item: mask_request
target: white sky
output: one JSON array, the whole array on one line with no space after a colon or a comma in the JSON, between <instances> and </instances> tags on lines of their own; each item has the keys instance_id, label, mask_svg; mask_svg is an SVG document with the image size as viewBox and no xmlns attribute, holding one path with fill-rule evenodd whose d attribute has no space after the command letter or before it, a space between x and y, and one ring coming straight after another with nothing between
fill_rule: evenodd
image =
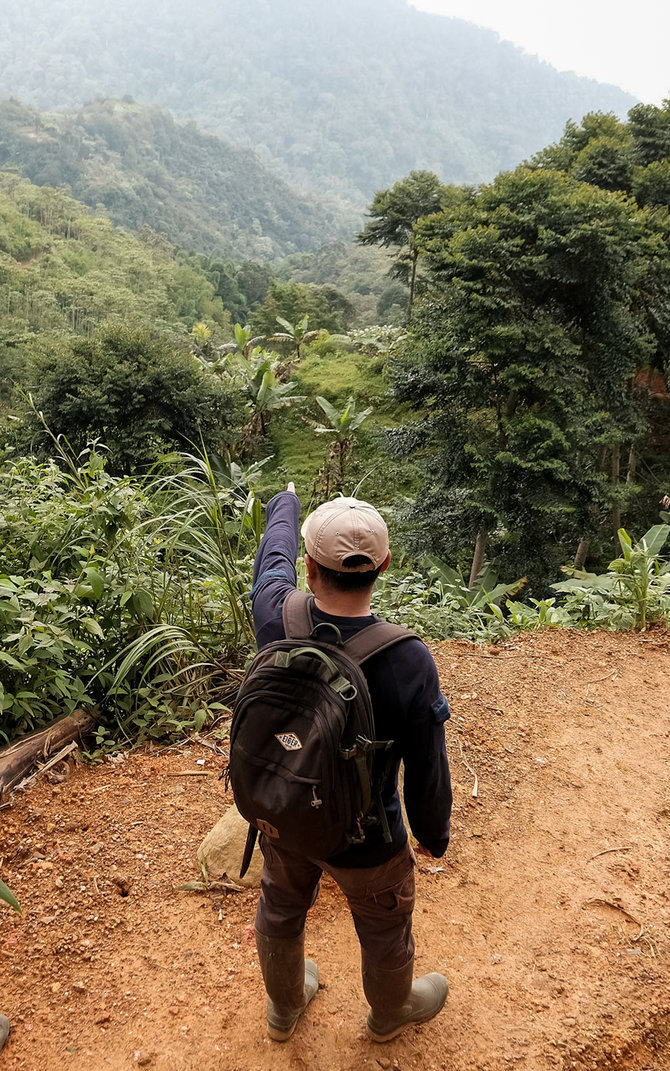
<instances>
[{"instance_id":1,"label":"white sky","mask_svg":"<svg viewBox=\"0 0 670 1071\"><path fill-rule=\"evenodd\" d=\"M408 0L412 5L424 11L462 18L495 30L504 38L547 61L560 70L568 70L619 86L648 103L660 104L663 98L670 97L670 0L638 0L634 3L615 0L503 0Z\"/></svg>"}]
</instances>

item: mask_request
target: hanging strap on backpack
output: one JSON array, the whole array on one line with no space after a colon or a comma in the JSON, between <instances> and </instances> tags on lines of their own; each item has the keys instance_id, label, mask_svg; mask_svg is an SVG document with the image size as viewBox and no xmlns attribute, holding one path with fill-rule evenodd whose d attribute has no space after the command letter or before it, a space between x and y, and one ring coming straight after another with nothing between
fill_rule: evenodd
<instances>
[{"instance_id":1,"label":"hanging strap on backpack","mask_svg":"<svg viewBox=\"0 0 670 1071\"><path fill-rule=\"evenodd\" d=\"M258 834L258 830L253 825L249 824L242 861L239 874L240 880L244 877L250 865Z\"/></svg>"}]
</instances>

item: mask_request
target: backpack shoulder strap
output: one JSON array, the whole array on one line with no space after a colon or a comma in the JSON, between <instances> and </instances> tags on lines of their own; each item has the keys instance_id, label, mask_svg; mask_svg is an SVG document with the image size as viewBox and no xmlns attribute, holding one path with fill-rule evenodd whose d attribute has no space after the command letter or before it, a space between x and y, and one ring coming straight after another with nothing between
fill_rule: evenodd
<instances>
[{"instance_id":1,"label":"backpack shoulder strap","mask_svg":"<svg viewBox=\"0 0 670 1071\"><path fill-rule=\"evenodd\" d=\"M384 621L380 621L372 624L359 631L345 642L344 647L347 654L360 665L374 655L407 638L417 638L415 633L400 626Z\"/></svg>"},{"instance_id":2,"label":"backpack shoulder strap","mask_svg":"<svg viewBox=\"0 0 670 1071\"><path fill-rule=\"evenodd\" d=\"M296 589L290 592L285 599L282 608L282 620L285 633L288 639L300 639L309 637L313 628L313 622L311 614L311 608L313 597L309 594Z\"/></svg>"}]
</instances>

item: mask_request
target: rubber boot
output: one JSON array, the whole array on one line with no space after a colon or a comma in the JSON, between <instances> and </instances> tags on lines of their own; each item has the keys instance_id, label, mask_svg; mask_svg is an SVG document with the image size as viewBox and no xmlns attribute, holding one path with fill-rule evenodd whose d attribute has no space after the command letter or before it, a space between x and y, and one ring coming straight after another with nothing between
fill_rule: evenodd
<instances>
[{"instance_id":1,"label":"rubber boot","mask_svg":"<svg viewBox=\"0 0 670 1071\"><path fill-rule=\"evenodd\" d=\"M291 1037L301 1014L318 990L318 967L313 961L304 959L304 934L296 938L269 938L256 931L256 944L265 987L268 995L267 1010L267 1031L270 1038L276 1041L284 1041Z\"/></svg>"},{"instance_id":2,"label":"rubber boot","mask_svg":"<svg viewBox=\"0 0 670 1071\"><path fill-rule=\"evenodd\" d=\"M387 969L369 961L364 956L362 968L363 984L365 995L371 1008L367 1021L367 1032L374 1041L384 1042L393 1038L409 1025L425 1022L437 1015L445 1003L448 992L448 983L445 977L438 973L431 973L413 981L413 957L403 968Z\"/></svg>"}]
</instances>

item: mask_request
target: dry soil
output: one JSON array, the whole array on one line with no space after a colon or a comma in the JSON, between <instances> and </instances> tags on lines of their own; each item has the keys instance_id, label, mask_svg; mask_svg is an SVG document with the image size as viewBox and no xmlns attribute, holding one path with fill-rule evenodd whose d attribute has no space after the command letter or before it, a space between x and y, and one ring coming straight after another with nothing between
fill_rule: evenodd
<instances>
[{"instance_id":1,"label":"dry soil","mask_svg":"<svg viewBox=\"0 0 670 1071\"><path fill-rule=\"evenodd\" d=\"M442 861L421 860L415 921L418 970L443 969L452 986L446 1008L437 1019L380 1047L366 1039L355 933L338 888L327 879L308 921L307 951L321 966L322 987L288 1044L268 1042L264 1032L264 991L253 940L254 892L178 892L177 886L196 877L195 853L200 841L231 801L218 777L222 759L200 743L170 751L136 752L96 767L74 766L61 784L39 783L0 812L2 875L22 902L22 918L3 908L0 917L1 1005L14 1027L0 1061L3 1069L117 1071L143 1065L157 1071L373 1071L381 1068L471 1071L670 1070L670 717L670 637L667 632L627 635L567 631L523 636L496 648L450 642L433 647L453 715L446 729L456 797L452 845Z\"/></svg>"}]
</instances>

